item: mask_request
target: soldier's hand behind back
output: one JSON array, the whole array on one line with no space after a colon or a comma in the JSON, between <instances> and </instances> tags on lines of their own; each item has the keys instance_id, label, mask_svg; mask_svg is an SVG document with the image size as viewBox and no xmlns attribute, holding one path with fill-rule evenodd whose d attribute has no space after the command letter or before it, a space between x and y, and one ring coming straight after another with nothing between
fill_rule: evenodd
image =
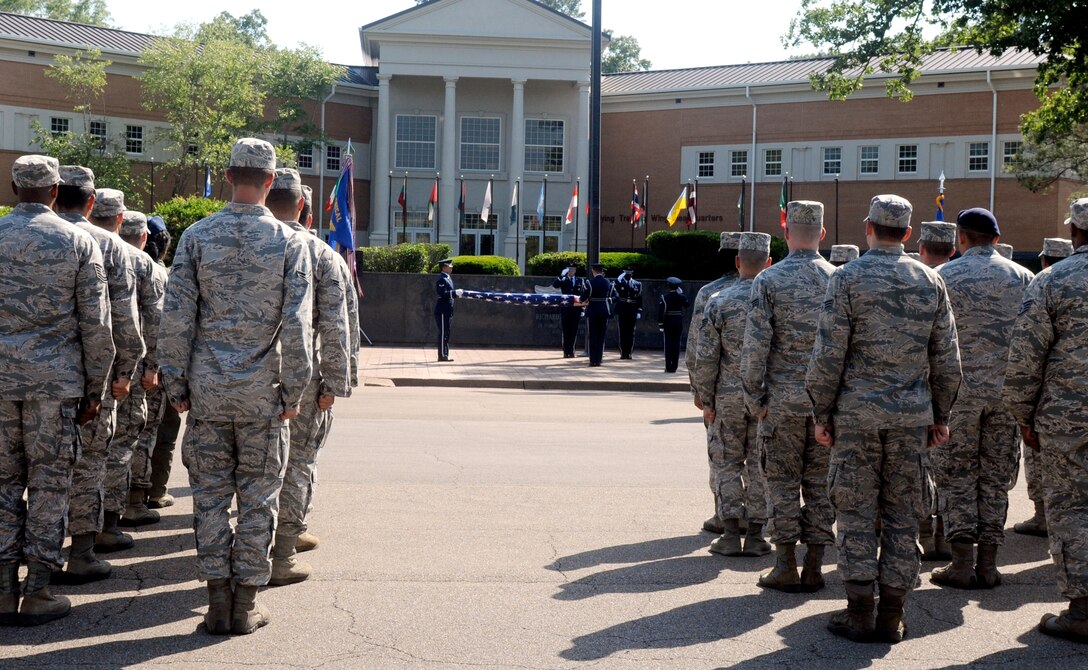
<instances>
[{"instance_id":1,"label":"soldier's hand behind back","mask_svg":"<svg viewBox=\"0 0 1088 670\"><path fill-rule=\"evenodd\" d=\"M327 394L320 394L318 400L318 406L320 410L324 411L330 409L333 405L335 401L335 396Z\"/></svg>"},{"instance_id":2,"label":"soldier's hand behind back","mask_svg":"<svg viewBox=\"0 0 1088 670\"><path fill-rule=\"evenodd\" d=\"M297 417L300 413L300 409L297 405L292 407L285 410L279 416L280 420L284 421L288 421Z\"/></svg>"},{"instance_id":3,"label":"soldier's hand behind back","mask_svg":"<svg viewBox=\"0 0 1088 670\"><path fill-rule=\"evenodd\" d=\"M1036 434L1031 426L1021 424L1020 426L1021 436L1025 444L1034 451L1040 451L1040 447L1037 434Z\"/></svg>"},{"instance_id":4,"label":"soldier's hand behind back","mask_svg":"<svg viewBox=\"0 0 1088 670\"><path fill-rule=\"evenodd\" d=\"M84 425L96 419L100 409L101 403L101 399L96 399L84 398L79 404L77 418L78 425Z\"/></svg>"},{"instance_id":5,"label":"soldier's hand behind back","mask_svg":"<svg viewBox=\"0 0 1088 670\"><path fill-rule=\"evenodd\" d=\"M815 438L818 443L824 446L831 447L834 445L833 427L829 426L825 426L817 424L815 426Z\"/></svg>"},{"instance_id":6,"label":"soldier's hand behind back","mask_svg":"<svg viewBox=\"0 0 1088 670\"><path fill-rule=\"evenodd\" d=\"M117 378L111 385L111 393L114 398L119 401L122 401L127 398L130 393L131 387L131 378L122 376Z\"/></svg>"},{"instance_id":7,"label":"soldier's hand behind back","mask_svg":"<svg viewBox=\"0 0 1088 670\"><path fill-rule=\"evenodd\" d=\"M944 445L948 442L950 433L948 425L930 425L928 433L928 447L932 448Z\"/></svg>"},{"instance_id":8,"label":"soldier's hand behind back","mask_svg":"<svg viewBox=\"0 0 1088 670\"><path fill-rule=\"evenodd\" d=\"M141 378L140 383L142 387L146 392L150 392L158 386L158 370L153 371L149 369L144 372Z\"/></svg>"}]
</instances>

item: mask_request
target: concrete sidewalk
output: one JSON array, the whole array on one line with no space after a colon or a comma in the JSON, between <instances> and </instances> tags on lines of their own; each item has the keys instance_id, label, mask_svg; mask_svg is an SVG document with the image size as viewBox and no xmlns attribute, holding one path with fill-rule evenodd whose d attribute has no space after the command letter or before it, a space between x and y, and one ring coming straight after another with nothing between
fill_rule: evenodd
<instances>
[{"instance_id":1,"label":"concrete sidewalk","mask_svg":"<svg viewBox=\"0 0 1088 670\"><path fill-rule=\"evenodd\" d=\"M438 364L434 347L372 347L364 345L360 355L360 374L363 384L373 386L416 386L525 389L530 390L585 390L639 392L687 392L690 386L683 366L674 374L665 374L663 353L648 351L636 351L632 360L620 360L617 351L606 351L603 366L595 368L589 368L587 358L564 359L560 349L458 348L451 349L452 362Z\"/></svg>"}]
</instances>

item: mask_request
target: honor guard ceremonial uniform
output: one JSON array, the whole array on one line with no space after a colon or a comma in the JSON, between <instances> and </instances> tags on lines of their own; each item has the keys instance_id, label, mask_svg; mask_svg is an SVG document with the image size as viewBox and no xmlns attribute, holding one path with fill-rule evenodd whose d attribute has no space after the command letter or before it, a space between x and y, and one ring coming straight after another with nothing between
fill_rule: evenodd
<instances>
[{"instance_id":1,"label":"honor guard ceremonial uniform","mask_svg":"<svg viewBox=\"0 0 1088 670\"><path fill-rule=\"evenodd\" d=\"M436 301L433 312L437 331L438 362L448 362L453 361L449 356L449 342L453 311L453 303L457 293L451 275L453 268L453 259L444 259L439 261L440 273L436 283Z\"/></svg>"},{"instance_id":2,"label":"honor guard ceremonial uniform","mask_svg":"<svg viewBox=\"0 0 1088 670\"><path fill-rule=\"evenodd\" d=\"M600 264L595 264L591 267L593 276L585 285L582 297L582 302L586 303L586 317L587 339L590 367L596 367L602 364L605 341L608 321L612 314L612 300L614 293L613 285L604 275L604 266Z\"/></svg>"},{"instance_id":3,"label":"honor guard ceremonial uniform","mask_svg":"<svg viewBox=\"0 0 1088 670\"><path fill-rule=\"evenodd\" d=\"M617 299L615 303L619 332L620 358L630 360L632 356L635 329L637 322L641 315L643 299L641 282L635 280L633 270L627 269L616 279L615 286Z\"/></svg>"},{"instance_id":4,"label":"honor guard ceremonial uniform","mask_svg":"<svg viewBox=\"0 0 1088 670\"><path fill-rule=\"evenodd\" d=\"M668 289L661 297L659 301L658 320L659 330L663 333L664 345L665 367L665 373L676 373L679 363L681 339L683 324L683 311L689 304L688 298L683 294L681 279L670 276L667 280Z\"/></svg>"},{"instance_id":5,"label":"honor guard ceremonial uniform","mask_svg":"<svg viewBox=\"0 0 1088 670\"><path fill-rule=\"evenodd\" d=\"M562 334L562 345L564 358L574 358L577 335L583 307L575 305L563 305L560 309L560 314ZM576 277L576 267L572 265L564 269L558 278L554 280L552 286L559 289L563 295L582 295L585 290L585 280Z\"/></svg>"}]
</instances>

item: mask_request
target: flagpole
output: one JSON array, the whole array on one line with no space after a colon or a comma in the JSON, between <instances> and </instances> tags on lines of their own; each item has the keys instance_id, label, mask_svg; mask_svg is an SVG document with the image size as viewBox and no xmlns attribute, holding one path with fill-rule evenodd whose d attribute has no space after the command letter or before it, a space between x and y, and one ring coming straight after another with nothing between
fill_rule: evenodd
<instances>
[{"instance_id":1,"label":"flagpole","mask_svg":"<svg viewBox=\"0 0 1088 670\"><path fill-rule=\"evenodd\" d=\"M460 177L460 189L461 187L458 211L457 238L456 243L457 255L461 255L460 250L462 228L464 220L464 214L466 205L465 201L467 196L463 174Z\"/></svg>"},{"instance_id":2,"label":"flagpole","mask_svg":"<svg viewBox=\"0 0 1088 670\"><path fill-rule=\"evenodd\" d=\"M648 226L649 223L648 219L649 215L649 187L650 179L649 175L646 175L644 183L643 208L644 246L646 245L646 241L649 233Z\"/></svg>"},{"instance_id":3,"label":"flagpole","mask_svg":"<svg viewBox=\"0 0 1088 670\"><path fill-rule=\"evenodd\" d=\"M404 205L402 205L402 225L404 240L405 244L408 242L407 229L408 217L407 208L408 196L407 192L408 172L405 170L402 187L402 190L404 194Z\"/></svg>"},{"instance_id":4,"label":"flagpole","mask_svg":"<svg viewBox=\"0 0 1088 670\"><path fill-rule=\"evenodd\" d=\"M694 212L695 221L693 222L694 228L697 232L698 228L698 200L697 196L698 176L694 180L694 184L692 192L693 196L693 201L694 205L691 210Z\"/></svg>"},{"instance_id":5,"label":"flagpole","mask_svg":"<svg viewBox=\"0 0 1088 670\"><path fill-rule=\"evenodd\" d=\"M547 174L545 174L543 180L543 199L540 219L539 223L542 237L541 236L540 246L542 252L544 248L545 226L545 222L547 207L547 185L548 183Z\"/></svg>"},{"instance_id":6,"label":"flagpole","mask_svg":"<svg viewBox=\"0 0 1088 670\"><path fill-rule=\"evenodd\" d=\"M630 241L630 245L632 252L634 249L634 232L637 221L631 221ZM637 180L633 178L632 181L632 203L636 202L635 201L635 197L637 192ZM632 217L634 216L634 212L632 212Z\"/></svg>"},{"instance_id":7,"label":"flagpole","mask_svg":"<svg viewBox=\"0 0 1088 670\"><path fill-rule=\"evenodd\" d=\"M738 220L738 231L743 232L745 215L745 193L747 185L746 174L742 178L740 198L740 210Z\"/></svg>"},{"instance_id":8,"label":"flagpole","mask_svg":"<svg viewBox=\"0 0 1088 670\"><path fill-rule=\"evenodd\" d=\"M574 215L575 231L574 230L575 238L575 252L578 252L579 240L580 206L581 202L576 202ZM576 179L575 194L580 192L580 178Z\"/></svg>"},{"instance_id":9,"label":"flagpole","mask_svg":"<svg viewBox=\"0 0 1088 670\"><path fill-rule=\"evenodd\" d=\"M516 261L520 266L520 252L522 227L521 216L521 199L520 178L515 180L516 197L515 214L516 236Z\"/></svg>"},{"instance_id":10,"label":"flagpole","mask_svg":"<svg viewBox=\"0 0 1088 670\"><path fill-rule=\"evenodd\" d=\"M602 0L592 0L591 61L591 89L590 104L588 197L590 206L587 223L587 265L599 262L601 237L601 96L602 68Z\"/></svg>"},{"instance_id":11,"label":"flagpole","mask_svg":"<svg viewBox=\"0 0 1088 670\"><path fill-rule=\"evenodd\" d=\"M390 238L387 242L391 244L395 241L395 227L396 229L395 219L391 220L390 217L391 211L393 183L393 171L389 171L388 192L388 202L390 205L389 211L387 211L387 227L390 232Z\"/></svg>"},{"instance_id":12,"label":"flagpole","mask_svg":"<svg viewBox=\"0 0 1088 670\"><path fill-rule=\"evenodd\" d=\"M491 231L491 244L492 248L491 250L493 256L495 252L496 229L490 227L490 210L488 214L488 219L485 223ZM494 175L491 175L488 185L488 191L491 193L492 201L494 201L494 188L493 190ZM494 206L492 203L492 209Z\"/></svg>"},{"instance_id":13,"label":"flagpole","mask_svg":"<svg viewBox=\"0 0 1088 670\"><path fill-rule=\"evenodd\" d=\"M434 236L433 240L436 244L439 240L440 222L440 192L439 188L440 180L440 172L436 172L435 182L433 187L435 195L434 210L434 224L433 228Z\"/></svg>"}]
</instances>

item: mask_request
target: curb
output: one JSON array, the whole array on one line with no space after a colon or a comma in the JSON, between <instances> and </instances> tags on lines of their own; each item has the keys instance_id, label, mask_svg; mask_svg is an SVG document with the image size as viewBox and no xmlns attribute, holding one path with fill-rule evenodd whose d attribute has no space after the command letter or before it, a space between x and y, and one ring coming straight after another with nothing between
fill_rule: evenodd
<instances>
[{"instance_id":1,"label":"curb","mask_svg":"<svg viewBox=\"0 0 1088 670\"><path fill-rule=\"evenodd\" d=\"M580 390L634 393L657 393L690 392L689 384L685 382L663 382L604 380L520 380L498 379L456 379L444 378L434 379L412 378L363 378L363 386L391 387L485 388L528 390Z\"/></svg>"}]
</instances>

